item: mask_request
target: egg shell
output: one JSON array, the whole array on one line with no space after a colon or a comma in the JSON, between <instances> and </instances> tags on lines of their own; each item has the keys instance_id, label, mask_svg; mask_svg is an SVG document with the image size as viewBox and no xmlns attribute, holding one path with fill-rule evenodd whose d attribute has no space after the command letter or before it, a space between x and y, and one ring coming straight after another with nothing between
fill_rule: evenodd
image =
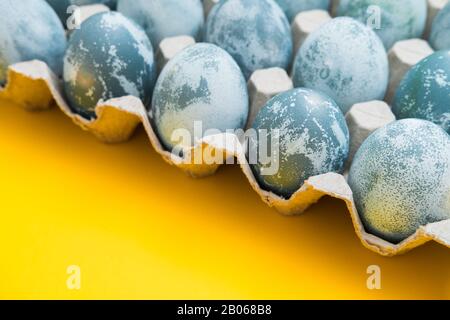
<instances>
[{"instance_id":1,"label":"egg shell","mask_svg":"<svg viewBox=\"0 0 450 320\"><path fill-rule=\"evenodd\" d=\"M355 203L366 231L392 243L398 243L412 235L421 226L440 221L450 219L450 137L438 126L428 121L415 119L407 119L394 122L376 131L365 141L355 156L349 175L349 184L354 194Z\"/></svg>"},{"instance_id":2,"label":"egg shell","mask_svg":"<svg viewBox=\"0 0 450 320\"><path fill-rule=\"evenodd\" d=\"M432 29L430 37L430 43L435 50L450 50L450 1L438 14L434 20L432 25Z\"/></svg>"},{"instance_id":3,"label":"egg shell","mask_svg":"<svg viewBox=\"0 0 450 320\"><path fill-rule=\"evenodd\" d=\"M78 6L97 4L102 4L106 5L112 9L116 9L117 1L115 0L45 0L48 2L58 15L63 24L66 25L66 23L72 13L68 13L68 8L73 5Z\"/></svg>"},{"instance_id":4,"label":"egg shell","mask_svg":"<svg viewBox=\"0 0 450 320\"><path fill-rule=\"evenodd\" d=\"M53 71L59 75L62 73L63 57L66 46L66 40L64 30L62 25L52 8L43 0L25 0L21 1L3 0L0 3L0 12L2 16L0 20L0 85L6 84L7 70L9 65L20 62L37 59L46 62Z\"/></svg>"},{"instance_id":5,"label":"egg shell","mask_svg":"<svg viewBox=\"0 0 450 320\"><path fill-rule=\"evenodd\" d=\"M298 13L305 11L317 9L328 10L330 6L330 0L276 0L276 1L285 13L288 19L292 22Z\"/></svg>"},{"instance_id":6,"label":"egg shell","mask_svg":"<svg viewBox=\"0 0 450 320\"><path fill-rule=\"evenodd\" d=\"M396 93L393 105L393 111L397 119L416 118L427 120L439 125L450 134L450 51L438 51L424 59L407 72L400 85Z\"/></svg>"},{"instance_id":7,"label":"egg shell","mask_svg":"<svg viewBox=\"0 0 450 320\"><path fill-rule=\"evenodd\" d=\"M272 99L261 109L252 127L263 135L267 133L267 142L272 141L273 135L279 132L279 150L274 150L274 154L279 154L279 169L275 175L265 175L263 169L268 166L262 164L259 156L256 164L252 162L251 166L257 180L262 188L275 193L283 197L288 198L302 186L307 179L314 176L331 172L342 172L349 152L349 131L344 116L339 108L331 98L313 90L302 88L297 88L278 95ZM260 136L250 138L250 150L257 150ZM267 130L266 133L258 130Z\"/></svg>"},{"instance_id":8,"label":"egg shell","mask_svg":"<svg viewBox=\"0 0 450 320\"><path fill-rule=\"evenodd\" d=\"M321 91L330 96L339 106L343 112L347 113L351 106L357 103L374 100L383 100L387 89L389 72L387 55L383 45L377 35L369 28L354 19L345 17L339 17L327 22L309 36L301 47L295 59L293 71L293 79L295 87L306 87Z\"/></svg>"},{"instance_id":9,"label":"egg shell","mask_svg":"<svg viewBox=\"0 0 450 320\"><path fill-rule=\"evenodd\" d=\"M137 23L145 30L155 48L157 47L164 38L185 35L193 36L196 40L201 40L201 33L204 22L203 6L200 0L119 0L117 10Z\"/></svg>"},{"instance_id":10,"label":"egg shell","mask_svg":"<svg viewBox=\"0 0 450 320\"><path fill-rule=\"evenodd\" d=\"M356 19L362 23L367 24L374 30L381 39L386 49L389 50L397 41L415 38L421 38L425 30L427 15L427 0L340 0L337 16L348 16ZM377 7L377 10L373 10L371 6ZM380 13L379 20L376 16Z\"/></svg>"},{"instance_id":11,"label":"egg shell","mask_svg":"<svg viewBox=\"0 0 450 320\"><path fill-rule=\"evenodd\" d=\"M156 76L156 67L154 62L153 49L151 43L143 30L129 19L116 12L108 12L95 15L83 22L80 29L74 31L70 38L64 61L64 82L66 95L70 105L76 112L86 117L93 117L95 107L100 100L105 101L112 98L116 98L128 95L132 95L141 99L145 105L149 105Z\"/></svg>"},{"instance_id":12,"label":"egg shell","mask_svg":"<svg viewBox=\"0 0 450 320\"><path fill-rule=\"evenodd\" d=\"M185 129L189 131L192 138L199 139L203 136L197 136L194 129L194 122L201 121L203 132L210 129L214 129L224 132L228 130L240 129L245 126L249 111L249 99L245 80L237 64L227 52L212 44L201 43L193 45L185 49L168 62L162 71L155 87L151 113L152 122L156 132L162 143L167 150L171 150L180 143L171 139L173 132L178 129ZM182 145L186 148L194 144L193 140L191 145Z\"/></svg>"},{"instance_id":13,"label":"egg shell","mask_svg":"<svg viewBox=\"0 0 450 320\"><path fill-rule=\"evenodd\" d=\"M206 41L217 45L226 50L236 61L241 68L247 80L255 70L276 67L287 69L291 62L293 47L292 38L289 23L283 11L273 0L229 0L220 2L214 6L208 17L206 25Z\"/></svg>"}]
</instances>

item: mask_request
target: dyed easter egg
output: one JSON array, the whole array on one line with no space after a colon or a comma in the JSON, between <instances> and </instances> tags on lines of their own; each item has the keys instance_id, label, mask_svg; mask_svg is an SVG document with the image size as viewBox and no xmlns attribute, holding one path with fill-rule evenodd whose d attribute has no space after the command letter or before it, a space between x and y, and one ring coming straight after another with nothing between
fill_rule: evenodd
<instances>
[{"instance_id":1,"label":"dyed easter egg","mask_svg":"<svg viewBox=\"0 0 450 320\"><path fill-rule=\"evenodd\" d=\"M366 24L374 30L381 39L386 49L389 50L397 41L414 38L421 38L424 31L427 17L427 4L425 0L340 0L337 16L348 16L356 19L364 24Z\"/></svg>"},{"instance_id":2,"label":"dyed easter egg","mask_svg":"<svg viewBox=\"0 0 450 320\"><path fill-rule=\"evenodd\" d=\"M7 77L7 69L9 65L20 62L36 59L46 62L49 66L56 74L60 75L62 71L63 58L66 45L65 33L62 25L55 13L47 3L43 0L23 0L19 1L9 0L1 0L0 5L0 85L5 84Z\"/></svg>"},{"instance_id":3,"label":"dyed easter egg","mask_svg":"<svg viewBox=\"0 0 450 320\"><path fill-rule=\"evenodd\" d=\"M227 1L222 1L215 5L208 17L206 28L206 41L217 45L226 50L235 60L241 68L247 80L255 70L264 68L277 67L287 69L291 61L293 47L290 27L287 19L285 15L278 5L272 0L229 0Z\"/></svg>"},{"instance_id":4,"label":"dyed easter egg","mask_svg":"<svg viewBox=\"0 0 450 320\"><path fill-rule=\"evenodd\" d=\"M205 135L207 130L215 130L221 132L243 128L247 121L249 110L249 101L246 82L238 66L228 53L215 45L203 43L190 46L169 61L162 71L156 84L152 103L151 118L156 132L165 148L170 151L176 146L189 147ZM190 141L180 141L172 136L179 129L190 134ZM195 124L202 126L196 130Z\"/></svg>"},{"instance_id":5,"label":"dyed easter egg","mask_svg":"<svg viewBox=\"0 0 450 320\"><path fill-rule=\"evenodd\" d=\"M317 9L328 10L330 6L330 0L275 0L283 10L290 21L293 21L298 13L304 11Z\"/></svg>"},{"instance_id":6,"label":"dyed easter egg","mask_svg":"<svg viewBox=\"0 0 450 320\"><path fill-rule=\"evenodd\" d=\"M408 71L397 90L393 105L393 111L397 119L416 118L427 120L439 125L450 134L450 51L438 51L424 59Z\"/></svg>"},{"instance_id":7,"label":"dyed easter egg","mask_svg":"<svg viewBox=\"0 0 450 320\"><path fill-rule=\"evenodd\" d=\"M72 108L80 114L86 117L93 117L95 107L100 100L105 101L109 99L130 95L138 97L148 106L150 102L155 78L155 69L152 45L144 31L130 20L118 12L109 12L95 15L83 22L80 29L74 31L70 38L64 61L64 82L66 95Z\"/></svg>"},{"instance_id":8,"label":"dyed easter egg","mask_svg":"<svg viewBox=\"0 0 450 320\"><path fill-rule=\"evenodd\" d=\"M349 178L349 184L353 192L356 206L366 231L392 243L399 243L415 233L420 226L450 218L450 137L438 126L428 121L415 119L407 119L394 122L376 131L365 141L357 153L351 168Z\"/></svg>"},{"instance_id":9,"label":"dyed easter egg","mask_svg":"<svg viewBox=\"0 0 450 320\"><path fill-rule=\"evenodd\" d=\"M297 88L278 95L269 101L261 110L253 123L253 127L259 134L250 138L250 155L257 156L257 161L253 161L249 155L249 161L256 178L262 188L288 198L300 188L309 177L332 172L342 172L349 152L349 131L343 114L340 109L331 98L313 90L302 88ZM274 161L260 161L267 155L276 155ZM263 149L266 141L270 146L269 152L254 151Z\"/></svg>"},{"instance_id":10,"label":"dyed easter egg","mask_svg":"<svg viewBox=\"0 0 450 320\"><path fill-rule=\"evenodd\" d=\"M65 25L70 16L73 14L73 11L67 9L71 6L78 6L98 4L102 4L106 5L112 9L115 9L117 0L46 0L52 7L58 15L61 20Z\"/></svg>"},{"instance_id":11,"label":"dyed easter egg","mask_svg":"<svg viewBox=\"0 0 450 320\"><path fill-rule=\"evenodd\" d=\"M182 35L188 35L200 40L201 33L204 22L203 6L200 0L119 0L117 10L132 19L142 27L146 32L154 46L157 47L164 38Z\"/></svg>"},{"instance_id":12,"label":"dyed easter egg","mask_svg":"<svg viewBox=\"0 0 450 320\"><path fill-rule=\"evenodd\" d=\"M293 79L295 87L305 87L315 89L325 93L333 99L345 113L356 103L373 100L383 100L387 89L389 73L387 56L383 45L377 35L370 28L351 18L342 17L336 18L325 24L308 37L298 52L294 62Z\"/></svg>"},{"instance_id":13,"label":"dyed easter egg","mask_svg":"<svg viewBox=\"0 0 450 320\"><path fill-rule=\"evenodd\" d=\"M430 43L435 50L450 50L450 3L448 3L438 14L433 22L432 29L430 37Z\"/></svg>"}]
</instances>

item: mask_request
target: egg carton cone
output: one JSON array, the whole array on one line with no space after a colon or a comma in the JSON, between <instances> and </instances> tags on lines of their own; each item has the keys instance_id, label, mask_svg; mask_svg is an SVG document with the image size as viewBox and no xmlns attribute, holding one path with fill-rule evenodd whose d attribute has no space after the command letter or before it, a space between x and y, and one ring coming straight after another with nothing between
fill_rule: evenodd
<instances>
[{"instance_id":1,"label":"egg carton cone","mask_svg":"<svg viewBox=\"0 0 450 320\"><path fill-rule=\"evenodd\" d=\"M425 39L428 39L430 35L434 19L441 9L443 9L445 6L449 1L450 0L427 0L427 8L428 12L427 17L425 34L424 35Z\"/></svg>"},{"instance_id":2,"label":"egg carton cone","mask_svg":"<svg viewBox=\"0 0 450 320\"><path fill-rule=\"evenodd\" d=\"M148 113L141 100L135 97L129 96L112 99L104 102L99 102L95 109L96 119L88 120L72 112L63 97L60 82L44 62L35 60L11 65L8 70L8 81L6 87L0 90L0 98L10 100L28 110L44 110L56 105L81 128L92 133L100 140L107 143L114 143L125 142L131 137L138 125L142 124L148 136L151 145L166 162L177 167L192 177L204 177L214 174L222 164L237 162L254 190L267 205L274 208L283 215L299 215L326 195L345 201L357 235L365 247L383 256L392 256L404 253L431 240L450 248L450 220L429 224L418 229L415 234L398 244L393 244L386 241L365 231L358 214L353 199L352 192L343 175L332 173L311 177L304 184L291 198L285 199L273 193L261 189L255 178L247 160L244 146L236 135L228 133L208 136L197 142L190 153L193 158L188 159L179 157L163 148L151 125ZM217 161L206 163L202 161L197 164L193 162L195 155L212 154Z\"/></svg>"}]
</instances>

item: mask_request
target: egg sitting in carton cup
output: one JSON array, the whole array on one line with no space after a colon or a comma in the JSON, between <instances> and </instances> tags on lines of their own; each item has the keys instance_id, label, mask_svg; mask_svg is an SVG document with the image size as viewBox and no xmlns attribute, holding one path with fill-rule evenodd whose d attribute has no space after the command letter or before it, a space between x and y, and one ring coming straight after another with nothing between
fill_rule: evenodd
<instances>
[{"instance_id":1,"label":"egg sitting in carton cup","mask_svg":"<svg viewBox=\"0 0 450 320\"><path fill-rule=\"evenodd\" d=\"M302 56L309 57L308 50L317 50L316 69L325 70L321 77L306 76L312 64L294 64L294 81L303 88L294 88L285 70L288 66L284 61L287 48L281 48L279 66L276 61L265 67L276 67L255 71L251 76L241 72L242 65L250 72L254 66L248 58L235 59L236 52L229 52L213 44L191 44L196 41L185 41L187 47L178 46L179 54L174 55L169 48L158 52L165 65L156 81L157 68L153 56L153 48L143 30L119 13L100 13L87 20L86 27L71 34L64 62L64 82L57 77L62 68L54 67L51 59L25 61L26 57L9 63L0 97L9 99L29 110L42 110L56 105L80 127L91 132L102 141L108 143L125 142L141 122L152 146L166 161L194 177L213 175L221 165L237 162L253 188L265 203L286 215L300 214L325 195L345 201L357 234L367 248L382 255L391 256L403 253L432 239L450 248L450 136L441 128L445 122L434 119L408 119L396 121L388 105L380 101L352 104L372 99L382 100L390 85L387 57L375 50L370 52L378 63L371 65L378 77L364 80L369 91L364 92L357 81L353 83L342 78L361 79L366 71L352 65L352 57L362 53L356 47L348 58L327 56L339 54L339 43L332 44L338 49L331 53L326 49L330 42L328 29L342 36L350 29L360 28L369 35L366 39L372 49L384 46L370 29L348 18L325 19L326 27L305 40L295 60ZM268 163L251 156L261 150L261 140L272 147ZM210 16L226 20L228 11L217 5ZM434 73L429 80L442 84L436 92L447 89L440 74ZM251 0L231 0L229 6L255 5ZM403 63L400 69L405 69L402 50L393 51L389 52ZM402 92L406 91L414 75L408 75L401 84ZM337 88L342 80L349 97L345 97ZM220 35L222 28L216 28L214 37L226 42ZM400 106L406 98L400 94L396 97ZM350 168L347 181L343 174L345 168ZM443 113L438 105L432 114ZM282 11L274 6L278 20ZM256 35L249 35L251 41L259 37L256 29ZM273 0L265 0L271 9ZM170 52L171 59L166 58L164 52ZM348 51L345 43L340 49ZM390 66L392 71L399 63ZM450 79L450 69L445 69ZM199 130L195 123L203 125Z\"/></svg>"}]
</instances>

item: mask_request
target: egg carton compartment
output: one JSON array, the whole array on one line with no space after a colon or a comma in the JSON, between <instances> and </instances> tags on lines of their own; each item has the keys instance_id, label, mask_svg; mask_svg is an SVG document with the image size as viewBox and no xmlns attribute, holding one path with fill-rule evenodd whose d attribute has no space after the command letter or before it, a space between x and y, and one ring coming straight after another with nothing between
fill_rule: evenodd
<instances>
[{"instance_id":1,"label":"egg carton compartment","mask_svg":"<svg viewBox=\"0 0 450 320\"><path fill-rule=\"evenodd\" d=\"M91 132L102 141L108 143L115 143L127 141L134 132L138 125L142 123L151 145L166 162L179 168L186 173L193 177L202 177L214 174L221 164L211 164L205 163L193 164L191 159L185 159L174 155L163 148L152 127L146 109L141 101L137 98L129 96L109 100L98 104L95 109L96 119L88 120L72 112L63 97L59 80L52 72L45 63L37 60L15 64L8 68L8 81L6 87L0 91L0 98L11 100L28 110L44 110L56 105L76 124L83 129ZM309 178L304 184L291 198L285 199L260 188L247 161L245 150L238 137L233 134L226 133L205 137L192 148L191 155L207 152L221 158L224 164L237 161L251 186L266 204L285 215L295 215L300 214L326 195L345 201L357 235L365 247L381 255L392 256L404 253L431 240L450 248L450 220L443 221L422 226L412 236L398 244L393 244L386 241L365 231L358 214L353 199L352 192L343 175L331 173Z\"/></svg>"}]
</instances>

